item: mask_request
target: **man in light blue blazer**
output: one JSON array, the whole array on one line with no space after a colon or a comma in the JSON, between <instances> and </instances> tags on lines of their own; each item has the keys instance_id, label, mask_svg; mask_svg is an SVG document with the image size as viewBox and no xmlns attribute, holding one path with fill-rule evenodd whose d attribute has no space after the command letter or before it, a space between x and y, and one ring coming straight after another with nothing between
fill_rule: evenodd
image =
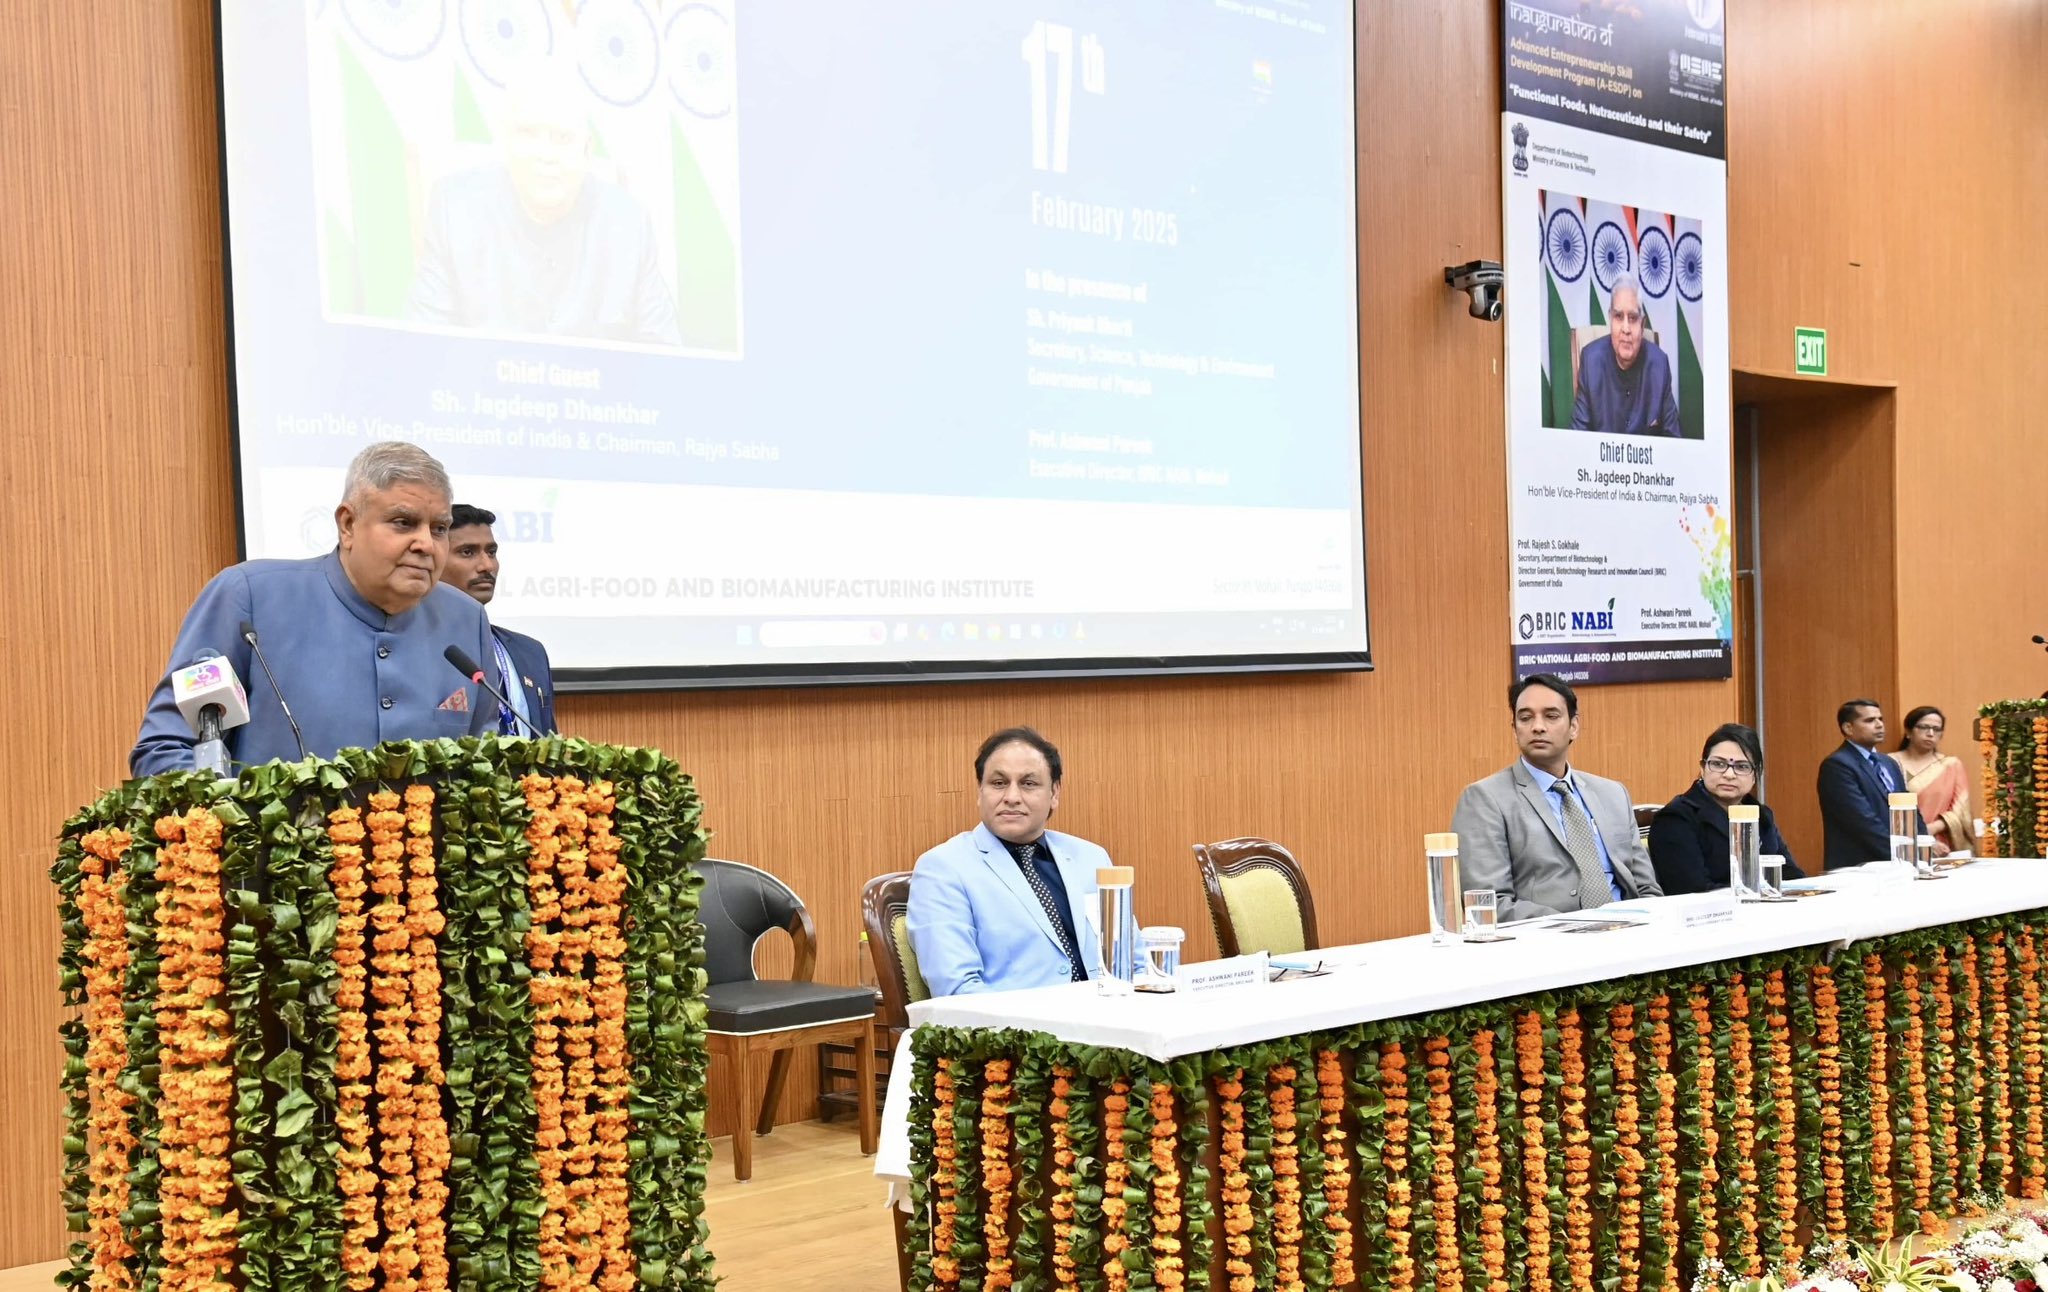
<instances>
[{"instance_id":1,"label":"man in light blue blazer","mask_svg":"<svg viewBox=\"0 0 2048 1292\"><path fill-rule=\"evenodd\" d=\"M1113 863L1101 846L1044 828L1058 804L1062 765L1058 749L1031 728L1017 727L997 732L981 745L975 764L982 824L929 850L915 863L906 921L920 971L934 996L1023 989L1099 977L1102 966L1096 899L1096 871Z\"/></svg>"}]
</instances>

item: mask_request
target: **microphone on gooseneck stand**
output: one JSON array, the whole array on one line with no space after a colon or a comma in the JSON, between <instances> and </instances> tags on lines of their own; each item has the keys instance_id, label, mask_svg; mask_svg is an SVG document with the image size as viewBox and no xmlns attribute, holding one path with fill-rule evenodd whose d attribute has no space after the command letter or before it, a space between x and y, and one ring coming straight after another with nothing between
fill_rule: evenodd
<instances>
[{"instance_id":1,"label":"microphone on gooseneck stand","mask_svg":"<svg viewBox=\"0 0 2048 1292\"><path fill-rule=\"evenodd\" d=\"M192 664L174 671L169 679L176 705L199 739L194 751L196 769L229 778L229 761L223 738L225 730L247 723L249 716L246 695L229 661L210 649L201 651Z\"/></svg>"},{"instance_id":2,"label":"microphone on gooseneck stand","mask_svg":"<svg viewBox=\"0 0 2048 1292\"><path fill-rule=\"evenodd\" d=\"M301 731L286 702L275 676L262 652L256 630L250 621L244 620L239 623L240 634L251 647L293 734L301 762L307 758L307 752Z\"/></svg>"},{"instance_id":3,"label":"microphone on gooseneck stand","mask_svg":"<svg viewBox=\"0 0 2048 1292\"><path fill-rule=\"evenodd\" d=\"M458 646L450 645L444 650L444 658L455 668L480 686L536 738L542 735L538 728L522 715L501 692L488 681L484 669L471 657Z\"/></svg>"}]
</instances>

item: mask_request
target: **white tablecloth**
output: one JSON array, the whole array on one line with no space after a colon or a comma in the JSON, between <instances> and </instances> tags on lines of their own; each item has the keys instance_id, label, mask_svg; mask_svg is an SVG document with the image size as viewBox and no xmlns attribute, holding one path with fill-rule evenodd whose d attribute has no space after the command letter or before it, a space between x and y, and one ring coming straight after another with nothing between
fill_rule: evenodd
<instances>
[{"instance_id":1,"label":"white tablecloth","mask_svg":"<svg viewBox=\"0 0 2048 1292\"><path fill-rule=\"evenodd\" d=\"M1334 970L1326 976L1199 995L1098 995L1092 983L942 998L915 1003L892 1065L875 1174L906 1183L909 1169L910 1038L918 1025L1039 1030L1073 1043L1125 1049L1155 1060L1625 977L1799 947L1849 944L1881 936L2048 905L2048 860L1986 858L1930 882L1917 882L1888 863L1825 875L1818 884L1837 891L1788 903L1741 906L1733 922L1688 930L1670 920L1682 898L1623 903L1616 909L1641 912L1652 921L1641 928L1573 933L1532 921L1504 927L1514 940L1482 945L1433 946L1426 935L1324 950L1319 955Z\"/></svg>"}]
</instances>

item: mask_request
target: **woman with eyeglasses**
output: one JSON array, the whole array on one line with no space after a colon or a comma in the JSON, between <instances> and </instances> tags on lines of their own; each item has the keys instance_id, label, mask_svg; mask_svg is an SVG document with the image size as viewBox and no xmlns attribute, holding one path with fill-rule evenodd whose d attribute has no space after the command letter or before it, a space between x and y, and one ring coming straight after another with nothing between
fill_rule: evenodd
<instances>
[{"instance_id":1,"label":"woman with eyeglasses","mask_svg":"<svg viewBox=\"0 0 2048 1292\"><path fill-rule=\"evenodd\" d=\"M1969 798L1969 779L1959 759L1940 753L1940 745L1945 733L1945 718L1941 710L1930 705L1911 709L1905 720L1906 733L1895 759L1907 775L1907 789L1918 796L1921 815L1938 844L1948 851L1970 849L1973 844Z\"/></svg>"},{"instance_id":2,"label":"woman with eyeglasses","mask_svg":"<svg viewBox=\"0 0 2048 1292\"><path fill-rule=\"evenodd\" d=\"M1649 831L1648 848L1659 883L1667 895L1708 891L1729 886L1729 807L1740 803L1759 806L1759 853L1785 856L1784 877L1804 877L1778 829L1770 808L1761 804L1755 792L1762 763L1759 735L1751 728L1731 722L1716 729L1704 743L1698 780L1657 814Z\"/></svg>"}]
</instances>

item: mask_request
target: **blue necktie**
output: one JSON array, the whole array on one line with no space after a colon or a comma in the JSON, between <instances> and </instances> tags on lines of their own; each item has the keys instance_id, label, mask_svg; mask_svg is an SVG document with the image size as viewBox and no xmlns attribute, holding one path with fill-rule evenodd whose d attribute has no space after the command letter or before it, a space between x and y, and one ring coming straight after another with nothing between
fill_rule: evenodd
<instances>
[{"instance_id":1,"label":"blue necktie","mask_svg":"<svg viewBox=\"0 0 2048 1292\"><path fill-rule=\"evenodd\" d=\"M518 692L520 684L513 671L509 656L502 641L493 633L492 640L495 657L502 683L501 689L508 698ZM500 704L499 730L501 734L514 735L519 734L519 724L514 711L508 704Z\"/></svg>"}]
</instances>

